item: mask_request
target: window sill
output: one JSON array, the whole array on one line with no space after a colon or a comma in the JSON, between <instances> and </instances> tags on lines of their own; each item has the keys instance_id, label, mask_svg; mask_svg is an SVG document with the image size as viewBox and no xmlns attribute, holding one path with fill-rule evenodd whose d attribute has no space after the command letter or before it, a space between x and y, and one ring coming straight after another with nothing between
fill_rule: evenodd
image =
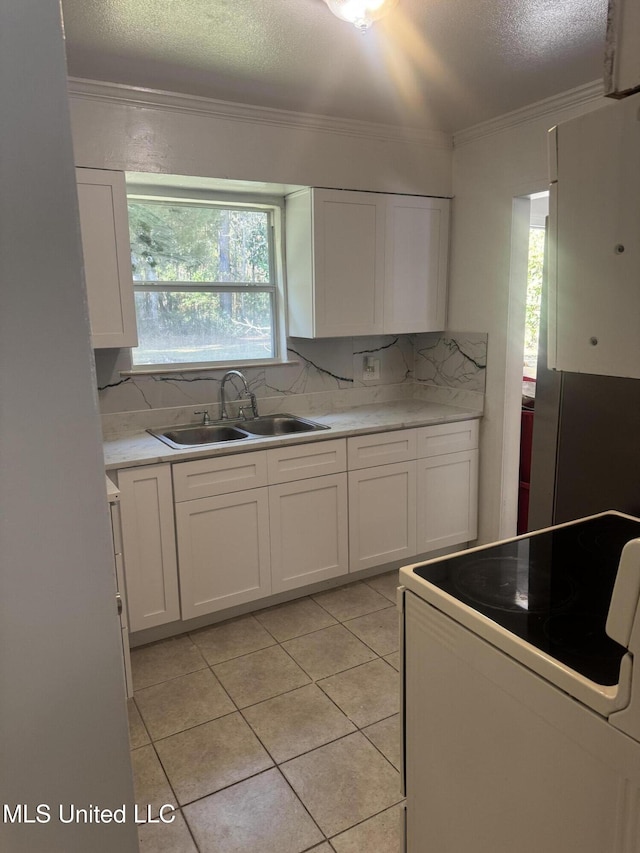
<instances>
[{"instance_id":1,"label":"window sill","mask_svg":"<svg viewBox=\"0 0 640 853\"><path fill-rule=\"evenodd\" d=\"M296 365L300 363L298 359L286 360L277 359L265 361L250 361L221 363L214 366L206 365L200 366L190 365L181 367L177 366L170 366L165 368L157 366L143 366L119 371L119 375L124 376L161 375L168 375L190 373L206 373L231 370L232 369L259 368L267 368L292 365Z\"/></svg>"}]
</instances>

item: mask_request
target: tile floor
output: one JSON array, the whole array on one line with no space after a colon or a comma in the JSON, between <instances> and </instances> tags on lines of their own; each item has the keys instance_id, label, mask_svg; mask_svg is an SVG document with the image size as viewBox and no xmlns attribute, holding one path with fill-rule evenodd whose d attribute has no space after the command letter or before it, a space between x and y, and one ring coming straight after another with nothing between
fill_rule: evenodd
<instances>
[{"instance_id":1,"label":"tile floor","mask_svg":"<svg viewBox=\"0 0 640 853\"><path fill-rule=\"evenodd\" d=\"M142 853L361 853L398 853L400 846L401 793L399 777L398 652L398 618L395 606L397 572L393 572L239 617L224 623L134 650L132 660L135 695L129 702L131 746L137 801L147 807L169 803L181 807L173 824L147 824L138 829Z\"/></svg>"}]
</instances>

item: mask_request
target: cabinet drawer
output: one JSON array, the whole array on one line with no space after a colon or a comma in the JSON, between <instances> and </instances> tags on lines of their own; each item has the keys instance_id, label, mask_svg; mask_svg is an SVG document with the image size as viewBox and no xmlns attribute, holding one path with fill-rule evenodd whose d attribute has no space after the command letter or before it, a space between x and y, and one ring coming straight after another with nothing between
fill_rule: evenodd
<instances>
[{"instance_id":1,"label":"cabinet drawer","mask_svg":"<svg viewBox=\"0 0 640 853\"><path fill-rule=\"evenodd\" d=\"M267 485L267 460L265 452L251 452L199 460L173 465L174 493L176 502L214 496Z\"/></svg>"},{"instance_id":2,"label":"cabinet drawer","mask_svg":"<svg viewBox=\"0 0 640 853\"><path fill-rule=\"evenodd\" d=\"M417 458L423 458L474 449L478 447L478 419L460 422L441 424L421 428L417 430Z\"/></svg>"},{"instance_id":3,"label":"cabinet drawer","mask_svg":"<svg viewBox=\"0 0 640 853\"><path fill-rule=\"evenodd\" d=\"M310 444L289 446L274 448L267 451L268 480L270 484L279 484L319 476L339 473L346 471L346 440L338 439Z\"/></svg>"},{"instance_id":4,"label":"cabinet drawer","mask_svg":"<svg viewBox=\"0 0 640 853\"><path fill-rule=\"evenodd\" d=\"M358 436L348 439L348 470L354 470L391 463L408 461L416 458L416 430L411 429L368 435Z\"/></svg>"}]
</instances>

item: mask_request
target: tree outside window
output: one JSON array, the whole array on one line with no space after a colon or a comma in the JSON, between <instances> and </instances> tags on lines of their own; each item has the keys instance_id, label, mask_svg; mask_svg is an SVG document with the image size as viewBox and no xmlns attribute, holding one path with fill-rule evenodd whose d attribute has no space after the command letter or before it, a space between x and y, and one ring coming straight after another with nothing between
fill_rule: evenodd
<instances>
[{"instance_id":1,"label":"tree outside window","mask_svg":"<svg viewBox=\"0 0 640 853\"><path fill-rule=\"evenodd\" d=\"M274 270L271 210L211 203L141 199L129 196L129 223L139 346L132 351L134 365L192 364L271 359L276 353L275 324L277 291Z\"/></svg>"}]
</instances>

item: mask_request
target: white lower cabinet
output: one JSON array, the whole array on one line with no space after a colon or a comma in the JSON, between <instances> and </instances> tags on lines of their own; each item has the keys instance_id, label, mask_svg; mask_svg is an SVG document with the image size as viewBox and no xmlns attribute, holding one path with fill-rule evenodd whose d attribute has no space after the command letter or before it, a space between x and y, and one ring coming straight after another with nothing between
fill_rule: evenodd
<instances>
[{"instance_id":1,"label":"white lower cabinet","mask_svg":"<svg viewBox=\"0 0 640 853\"><path fill-rule=\"evenodd\" d=\"M346 574L348 569L347 477L344 473L270 486L269 493L271 547L271 575L272 593L280 592Z\"/></svg>"},{"instance_id":2,"label":"white lower cabinet","mask_svg":"<svg viewBox=\"0 0 640 853\"><path fill-rule=\"evenodd\" d=\"M268 595L271 591L270 568L268 489L264 487L178 503L176 507L176 520L182 611L182 618L186 619L207 614Z\"/></svg>"},{"instance_id":3,"label":"white lower cabinet","mask_svg":"<svg viewBox=\"0 0 640 853\"><path fill-rule=\"evenodd\" d=\"M346 442L340 439L174 464L174 481L181 598L183 619L204 615L348 572L346 469Z\"/></svg>"},{"instance_id":4,"label":"white lower cabinet","mask_svg":"<svg viewBox=\"0 0 640 853\"><path fill-rule=\"evenodd\" d=\"M349 472L349 536L350 570L355 571L410 557L416 554L416 484L415 461L411 461L367 468Z\"/></svg>"},{"instance_id":5,"label":"white lower cabinet","mask_svg":"<svg viewBox=\"0 0 640 853\"><path fill-rule=\"evenodd\" d=\"M121 492L122 528L130 631L134 632L182 619L187 620L364 569L413 558L417 554L471 541L476 535L478 458L478 421L470 421L278 447L272 449L120 470L118 479Z\"/></svg>"},{"instance_id":6,"label":"white lower cabinet","mask_svg":"<svg viewBox=\"0 0 640 853\"><path fill-rule=\"evenodd\" d=\"M478 449L420 459L417 462L417 553L423 553L473 540L477 537L477 507Z\"/></svg>"},{"instance_id":7,"label":"white lower cabinet","mask_svg":"<svg viewBox=\"0 0 640 853\"><path fill-rule=\"evenodd\" d=\"M180 619L180 610L175 542L175 529L170 464L161 464L119 470L118 485L120 492L121 523L126 579L127 604L129 620L129 630L133 632L168 623Z\"/></svg>"},{"instance_id":8,"label":"white lower cabinet","mask_svg":"<svg viewBox=\"0 0 640 853\"><path fill-rule=\"evenodd\" d=\"M473 420L357 437L348 439L349 490L349 528L350 570L355 571L399 560L409 560L416 555L468 542L477 537L478 448L478 420ZM390 462L399 457L407 461Z\"/></svg>"}]
</instances>

